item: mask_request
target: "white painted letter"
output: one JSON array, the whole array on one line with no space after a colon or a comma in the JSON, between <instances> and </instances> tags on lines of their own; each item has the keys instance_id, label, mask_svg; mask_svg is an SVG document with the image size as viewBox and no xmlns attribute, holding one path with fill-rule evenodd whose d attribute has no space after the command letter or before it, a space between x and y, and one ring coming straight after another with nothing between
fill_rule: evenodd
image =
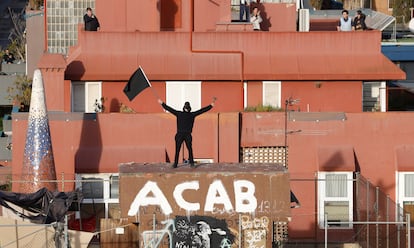
<instances>
[{"instance_id":1,"label":"white painted letter","mask_svg":"<svg viewBox=\"0 0 414 248\"><path fill-rule=\"evenodd\" d=\"M173 193L174 198L179 207L188 211L196 211L200 210L200 204L198 203L192 203L188 202L183 198L182 193L187 189L199 190L199 182L197 181L192 181L190 182L185 182L177 185Z\"/></svg>"},{"instance_id":2,"label":"white painted letter","mask_svg":"<svg viewBox=\"0 0 414 248\"><path fill-rule=\"evenodd\" d=\"M245 180L235 180L234 183L235 202L236 212L243 213L250 213L255 211L257 207L257 200L254 194L255 194L255 186L251 181ZM243 189L244 188L247 190L243 191Z\"/></svg>"},{"instance_id":3,"label":"white painted letter","mask_svg":"<svg viewBox=\"0 0 414 248\"><path fill-rule=\"evenodd\" d=\"M128 212L128 216L133 216L137 214L139 210L140 206L157 205L159 205L161 209L165 215L168 215L172 213L172 209L166 198L163 193L158 186L156 182L148 181L142 188L136 196L133 202L131 203L130 208ZM153 196L148 196L151 191Z\"/></svg>"},{"instance_id":4,"label":"white painted letter","mask_svg":"<svg viewBox=\"0 0 414 248\"><path fill-rule=\"evenodd\" d=\"M204 211L207 211L212 212L215 204L223 204L225 209L225 210L229 211L233 210L233 207L230 200L225 188L221 181L222 180L216 180L210 185L206 198L205 204Z\"/></svg>"}]
</instances>

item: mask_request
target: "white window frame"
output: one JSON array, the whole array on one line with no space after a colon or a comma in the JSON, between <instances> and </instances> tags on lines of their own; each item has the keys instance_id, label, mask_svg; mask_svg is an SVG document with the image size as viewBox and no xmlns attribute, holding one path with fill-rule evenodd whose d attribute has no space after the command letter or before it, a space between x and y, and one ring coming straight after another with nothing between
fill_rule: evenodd
<instances>
[{"instance_id":1,"label":"white window frame","mask_svg":"<svg viewBox=\"0 0 414 248\"><path fill-rule=\"evenodd\" d=\"M390 2L392 1L388 0L387 1L387 5L388 11L393 11L393 6L390 6L391 3Z\"/></svg>"},{"instance_id":2,"label":"white window frame","mask_svg":"<svg viewBox=\"0 0 414 248\"><path fill-rule=\"evenodd\" d=\"M243 107L244 109L247 108L248 104L248 96L247 98L248 92L248 88L247 81L244 81L243 84Z\"/></svg>"},{"instance_id":3,"label":"white window frame","mask_svg":"<svg viewBox=\"0 0 414 248\"><path fill-rule=\"evenodd\" d=\"M94 113L95 111L95 99L97 99L100 103L100 101L102 97L102 82L100 81L72 81L71 86L71 111L73 112L77 112ZM84 107L83 111L75 110L75 100L74 85L83 85L84 87ZM92 100L89 99L89 86L91 86L92 85L97 85L98 87L98 95L94 96Z\"/></svg>"},{"instance_id":4,"label":"white window frame","mask_svg":"<svg viewBox=\"0 0 414 248\"><path fill-rule=\"evenodd\" d=\"M405 187L405 175L413 175L414 177L414 172L398 172L397 170L396 175L396 182L397 187L396 188L397 202L400 208L403 209L404 207L404 202L414 202L414 196L406 196ZM401 221L404 220L400 218L404 218L406 217L401 215L403 214L399 212L398 208L396 214L398 219ZM410 228L413 229L413 228L414 227Z\"/></svg>"},{"instance_id":5,"label":"white window frame","mask_svg":"<svg viewBox=\"0 0 414 248\"><path fill-rule=\"evenodd\" d=\"M83 198L81 203L84 204L93 204L95 203L100 204L104 204L105 206L105 219L109 218L108 217L109 208L109 204L119 204L119 192L118 194L118 198L110 198L111 194L110 189L112 176L118 176L119 178L119 174L115 173L105 173L93 174L86 173L84 174L75 174L76 182L75 184L77 189L79 189L82 193L82 178L85 177L91 178L92 177L98 179L102 179L103 183L103 198ZM118 191L119 189L119 180L118 182ZM77 216L78 218L78 213Z\"/></svg>"},{"instance_id":6,"label":"white window frame","mask_svg":"<svg viewBox=\"0 0 414 248\"><path fill-rule=\"evenodd\" d=\"M353 221L353 172L344 171L340 172L318 172L318 222L321 229L325 229L325 203L327 202L348 201L349 205L348 212L348 218L349 222ZM325 193L326 191L326 176L331 174L340 175L346 174L347 178L347 197L327 197ZM330 229L350 229L354 226L351 223L339 227L333 226L327 227Z\"/></svg>"},{"instance_id":7,"label":"white window frame","mask_svg":"<svg viewBox=\"0 0 414 248\"><path fill-rule=\"evenodd\" d=\"M192 109L192 111L197 110L201 108L201 81L166 81L166 104L177 110L181 110L185 102L190 102Z\"/></svg>"},{"instance_id":8,"label":"white window frame","mask_svg":"<svg viewBox=\"0 0 414 248\"><path fill-rule=\"evenodd\" d=\"M379 111L382 112L386 112L387 108L387 101L386 82L384 81L364 81L363 83L363 87L366 85L370 85L371 95L372 98L377 98L378 101L380 105L379 107L380 107Z\"/></svg>"},{"instance_id":9,"label":"white window frame","mask_svg":"<svg viewBox=\"0 0 414 248\"><path fill-rule=\"evenodd\" d=\"M281 108L281 81L262 81L262 106L271 105L272 107ZM275 91L277 91L277 95L275 96L272 95L272 98L275 97L275 99L268 99L266 92L269 86L271 87L273 86Z\"/></svg>"}]
</instances>

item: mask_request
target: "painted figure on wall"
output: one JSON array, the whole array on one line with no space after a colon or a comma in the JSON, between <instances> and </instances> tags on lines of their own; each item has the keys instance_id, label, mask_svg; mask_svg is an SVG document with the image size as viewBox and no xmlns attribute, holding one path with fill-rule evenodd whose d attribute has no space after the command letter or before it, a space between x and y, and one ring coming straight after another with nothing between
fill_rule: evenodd
<instances>
[{"instance_id":1,"label":"painted figure on wall","mask_svg":"<svg viewBox=\"0 0 414 248\"><path fill-rule=\"evenodd\" d=\"M215 218L207 216L191 216L189 220L186 216L177 216L175 221L176 225L176 230L173 236L173 241L174 247L183 247L206 248L222 247L224 248L228 247L230 248L234 241L235 236L229 229L225 220L219 220Z\"/></svg>"}]
</instances>

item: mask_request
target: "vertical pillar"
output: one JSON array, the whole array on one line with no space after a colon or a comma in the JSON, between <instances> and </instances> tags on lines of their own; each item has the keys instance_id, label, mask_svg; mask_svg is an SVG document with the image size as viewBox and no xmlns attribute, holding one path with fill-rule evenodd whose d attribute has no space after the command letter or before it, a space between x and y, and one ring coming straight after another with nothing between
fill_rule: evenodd
<instances>
[{"instance_id":1,"label":"vertical pillar","mask_svg":"<svg viewBox=\"0 0 414 248\"><path fill-rule=\"evenodd\" d=\"M53 191L57 190L56 174L50 133L49 124L47 113L43 81L41 72L37 69L34 73L30 106L28 121L28 125L24 153L23 164L21 178L24 182L20 184L20 192L25 193L31 193L45 187L49 190ZM49 180L56 180L52 182Z\"/></svg>"}]
</instances>

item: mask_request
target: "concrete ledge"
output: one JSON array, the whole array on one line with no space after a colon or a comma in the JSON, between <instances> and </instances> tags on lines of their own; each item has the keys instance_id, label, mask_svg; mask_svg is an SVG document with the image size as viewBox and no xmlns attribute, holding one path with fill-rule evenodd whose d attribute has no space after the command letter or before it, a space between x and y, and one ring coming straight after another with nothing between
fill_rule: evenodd
<instances>
[{"instance_id":1,"label":"concrete ledge","mask_svg":"<svg viewBox=\"0 0 414 248\"><path fill-rule=\"evenodd\" d=\"M216 23L216 31L253 31L253 28L252 23L234 22L219 22L221 23Z\"/></svg>"},{"instance_id":2,"label":"concrete ledge","mask_svg":"<svg viewBox=\"0 0 414 248\"><path fill-rule=\"evenodd\" d=\"M26 70L26 65L25 63L17 64L8 64L2 63L1 66L1 71L9 75L16 74L25 74Z\"/></svg>"}]
</instances>

